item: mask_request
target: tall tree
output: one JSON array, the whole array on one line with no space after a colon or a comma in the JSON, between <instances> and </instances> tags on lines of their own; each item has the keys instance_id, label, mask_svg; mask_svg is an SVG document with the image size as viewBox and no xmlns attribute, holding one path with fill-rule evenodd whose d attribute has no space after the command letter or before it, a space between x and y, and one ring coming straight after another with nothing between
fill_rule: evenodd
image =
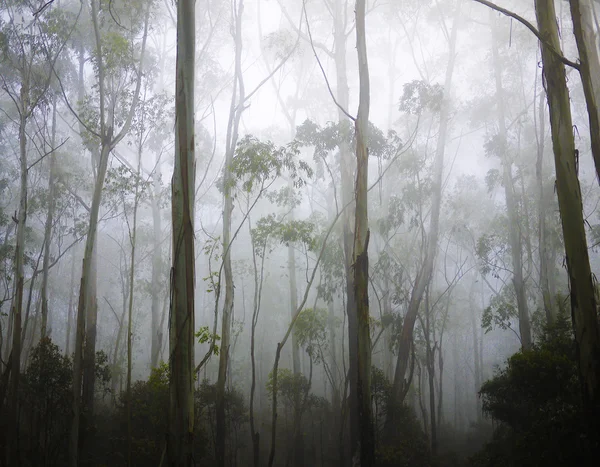
<instances>
[{"instance_id":1,"label":"tall tree","mask_svg":"<svg viewBox=\"0 0 600 467\"><path fill-rule=\"evenodd\" d=\"M355 9L356 21L356 37L360 85L358 113L355 123L356 147L355 219L353 254L353 281L357 328L356 336L357 366L356 392L358 401L359 445L358 449L353 447L353 462L359 457L361 467L374 466L375 452L372 416L371 385L371 346L368 290L369 284L369 266L368 251L369 237L368 214L368 159L367 136L369 125L370 95L370 83L366 41L365 0L357 0Z\"/></svg>"},{"instance_id":2,"label":"tall tree","mask_svg":"<svg viewBox=\"0 0 600 467\"><path fill-rule=\"evenodd\" d=\"M225 276L225 295L222 314L221 341L221 351L219 357L219 365L216 389L216 458L218 467L225 467L225 440L226 436L225 415L225 386L229 361L231 325L231 317L234 305L234 287L231 260L231 246L232 242L231 231L233 204L232 190L234 181L232 173L232 163L238 139L240 121L244 109L245 89L242 72L242 21L244 9L244 0L237 0L232 3L233 36L235 48L235 64L233 88L228 121L225 160L223 172L223 197L224 201L223 216L223 268Z\"/></svg>"},{"instance_id":3,"label":"tall tree","mask_svg":"<svg viewBox=\"0 0 600 467\"><path fill-rule=\"evenodd\" d=\"M437 249L442 192L444 158L450 108L450 95L456 58L456 47L462 0L458 0L455 6L455 11L452 29L449 39L449 54L443 90L444 93L440 111L440 126L437 141L434 166L433 195L429 231L427 236L425 257L419 271L411 293L407 312L403 322L400 336L398 354L394 376L391 406L393 407L405 397L408 388L405 382L405 376L408 366L413 338L413 330L426 287L431 278ZM392 422L392 417L388 417L388 421Z\"/></svg>"},{"instance_id":4,"label":"tall tree","mask_svg":"<svg viewBox=\"0 0 600 467\"><path fill-rule=\"evenodd\" d=\"M7 402L9 413L6 419L11 425L7 432L11 438L18 423L18 412L20 369L22 357L22 337L25 333L22 328L25 252L27 220L29 172L30 168L28 158L30 137L28 133L28 125L35 113L44 103L50 83L51 71L63 45L60 40L45 28L43 15L36 14L38 6L36 2L26 3L15 1L5 1L0 6L0 35L2 36L0 62L0 78L3 92L7 94L12 102L16 115L15 121L18 127L19 195L18 209L13 218L16 224L16 243L14 251L14 268L13 291L10 316L12 328L12 348L10 356L10 383ZM18 438L7 440L6 460L8 465L18 464L17 451ZM51 147L50 154L55 150Z\"/></svg>"},{"instance_id":5,"label":"tall tree","mask_svg":"<svg viewBox=\"0 0 600 467\"><path fill-rule=\"evenodd\" d=\"M137 57L138 65L135 69L135 87L129 108L124 117L121 129L118 132L116 126L120 119L116 112L118 108L116 102L126 90L108 85L117 75L123 72L120 68L121 63L117 60L107 60L107 54L111 50L105 50L106 41L102 37L101 24L104 24L104 16L113 14L102 9L99 0L90 0L89 8L94 40L94 53L98 98L98 128L85 127L87 131L99 141L100 149L85 245L76 321L76 329L73 368L73 406L70 439L70 466L75 467L79 464L80 429L84 435L89 421L93 415L93 409L95 378L95 349L97 308L95 297L95 248L100 206L110 153L128 133L139 98L143 74L142 70L145 54L151 1L144 5L128 5L132 19L136 12L143 12L142 40L139 56ZM83 407L84 412L83 426L79 427Z\"/></svg>"},{"instance_id":6,"label":"tall tree","mask_svg":"<svg viewBox=\"0 0 600 467\"><path fill-rule=\"evenodd\" d=\"M172 218L173 240L169 339L170 345L170 383L169 427L167 441L168 465L172 467L194 466L193 446L194 428L194 291L195 284L194 225L195 165L194 140L194 78L195 56L195 0L179 0L177 7L177 43L175 107L176 111L175 142L175 158L172 182Z\"/></svg>"},{"instance_id":7,"label":"tall tree","mask_svg":"<svg viewBox=\"0 0 600 467\"><path fill-rule=\"evenodd\" d=\"M501 158L502 174L509 225L509 235L512 263L512 281L516 296L521 344L524 350L531 348L532 342L531 330L527 299L526 286L523 274L523 253L521 225L519 218L517 194L515 188L512 170L512 164L509 153L504 104L505 97L503 92L502 75L498 46L497 27L493 17L493 13L490 9L489 15L492 32L492 50L498 125L499 130L497 144L497 152Z\"/></svg>"},{"instance_id":8,"label":"tall tree","mask_svg":"<svg viewBox=\"0 0 600 467\"><path fill-rule=\"evenodd\" d=\"M569 0L573 25L573 29L580 58L579 69L588 113L590 132L592 156L596 167L597 180L600 184L600 75L600 64L595 34L591 22L593 16L591 5L591 0Z\"/></svg>"},{"instance_id":9,"label":"tall tree","mask_svg":"<svg viewBox=\"0 0 600 467\"><path fill-rule=\"evenodd\" d=\"M556 188L561 219L569 280L571 312L577 347L578 364L587 424L591 432L590 442L597 444L600 420L600 333L598 322L596 294L590 267L583 213L583 205L577 171L578 164L574 138L569 96L566 80L565 67L561 54L561 49L555 9L554 0L535 0L535 8L541 42L542 57L549 111L556 172Z\"/></svg>"}]
</instances>

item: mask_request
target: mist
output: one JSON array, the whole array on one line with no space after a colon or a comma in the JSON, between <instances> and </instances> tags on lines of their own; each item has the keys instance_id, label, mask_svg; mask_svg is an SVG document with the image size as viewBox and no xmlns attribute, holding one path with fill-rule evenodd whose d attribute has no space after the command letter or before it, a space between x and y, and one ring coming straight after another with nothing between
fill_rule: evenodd
<instances>
[{"instance_id":1,"label":"mist","mask_svg":"<svg viewBox=\"0 0 600 467\"><path fill-rule=\"evenodd\" d=\"M600 4L595 0L228 0L1 0L0 9L0 466L424 466L589 466L600 452L600 328L597 277L600 273Z\"/></svg>"}]
</instances>

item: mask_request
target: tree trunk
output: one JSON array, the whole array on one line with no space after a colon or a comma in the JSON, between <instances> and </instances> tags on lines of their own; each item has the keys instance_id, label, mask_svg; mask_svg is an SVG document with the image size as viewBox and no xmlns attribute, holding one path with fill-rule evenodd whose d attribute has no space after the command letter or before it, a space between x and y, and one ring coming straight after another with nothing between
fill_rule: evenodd
<instances>
[{"instance_id":1,"label":"tree trunk","mask_svg":"<svg viewBox=\"0 0 600 467\"><path fill-rule=\"evenodd\" d=\"M448 128L449 112L449 100L455 62L456 46L458 31L458 23L461 16L461 6L462 0L459 0L455 12L449 46L449 56L444 85L444 96L440 112L440 125L436 149L434 168L433 191L430 227L427 239L425 258L415 281L401 332L390 406L394 408L403 401L407 391L405 380L413 338L413 331L418 312L426 287L430 281L437 249L442 191L445 146ZM386 423L389 429L393 416L387 416Z\"/></svg>"},{"instance_id":2,"label":"tree trunk","mask_svg":"<svg viewBox=\"0 0 600 467\"><path fill-rule=\"evenodd\" d=\"M549 245L547 238L546 213L546 207L547 203L544 189L543 170L543 159L545 147L545 116L544 107L545 97L544 93L540 93L538 111L539 131L536 126L537 142L536 178L538 193L538 231L540 274L540 285L546 320L546 324L552 324L554 320L555 312L554 302L555 298L551 285L553 271L551 266L553 263L549 257L548 252Z\"/></svg>"},{"instance_id":3,"label":"tree trunk","mask_svg":"<svg viewBox=\"0 0 600 467\"><path fill-rule=\"evenodd\" d=\"M66 333L65 352L65 356L70 356L71 352L71 343L72 345L71 331L73 319L73 298L74 294L73 292L75 276L75 254L73 251L72 256L71 273L69 285L69 302L68 307L67 326Z\"/></svg>"},{"instance_id":4,"label":"tree trunk","mask_svg":"<svg viewBox=\"0 0 600 467\"><path fill-rule=\"evenodd\" d=\"M357 343L358 357L356 390L358 402L359 437L360 443L358 450L361 467L373 466L375 462L375 452L372 413L371 388L371 347L368 292L369 276L368 246L369 242L368 213L368 150L367 145L370 103L370 84L366 41L365 12L365 0L357 0L355 12L356 16L356 34L360 88L358 113L355 123L356 153L355 218L353 263L354 279L354 293L357 327ZM353 460L356 455L356 450L353 454Z\"/></svg>"},{"instance_id":5,"label":"tree trunk","mask_svg":"<svg viewBox=\"0 0 600 467\"><path fill-rule=\"evenodd\" d=\"M231 323L231 317L234 305L234 287L231 260L231 229L233 205L231 165L237 144L239 124L243 110L243 105L245 94L243 82L241 59L242 51L242 21L244 6L244 0L238 0L232 5L235 10L233 16L235 20L235 63L234 86L230 108L226 145L225 162L223 172L223 192L224 200L223 223L223 269L225 277L225 296L222 315L221 340L218 375L216 386L216 467L224 467L226 453L225 444L227 433L225 414L225 398L226 382L229 359Z\"/></svg>"},{"instance_id":6,"label":"tree trunk","mask_svg":"<svg viewBox=\"0 0 600 467\"><path fill-rule=\"evenodd\" d=\"M14 294L11 308L12 322L12 340L10 386L8 390L7 405L9 409L6 452L6 465L19 464L18 453L18 412L20 372L22 341L21 321L23 305L24 272L25 234L26 229L28 194L28 182L27 143L26 127L29 110L29 88L28 79L23 79L20 94L19 144L20 152L20 183L19 206L17 221L14 270Z\"/></svg>"},{"instance_id":7,"label":"tree trunk","mask_svg":"<svg viewBox=\"0 0 600 467\"><path fill-rule=\"evenodd\" d=\"M301 414L302 396L299 391L295 394L294 409L294 453L293 457L295 467L301 467L304 465L304 439L301 427ZM290 317L293 318L298 306L295 257L293 244L288 245L288 267L290 290ZM298 375L302 374L300 365L299 348L295 331L292 329L292 367L294 375ZM293 188L293 186L290 179L290 187ZM293 210L292 212L292 220L293 218Z\"/></svg>"},{"instance_id":8,"label":"tree trunk","mask_svg":"<svg viewBox=\"0 0 600 467\"><path fill-rule=\"evenodd\" d=\"M358 396L353 389L358 387L358 355L357 342L358 326L354 295L353 272L352 268L354 236L353 229L354 219L351 204L354 198L353 189L355 161L350 148L351 135L347 117L342 110L338 108L338 120L341 132L339 150L339 159L341 170L341 206L347 206L342 215L344 256L346 307L346 313L348 320L348 368L350 384L350 391L348 403L351 454L351 458L359 441ZM346 1L336 0L334 7L334 58L336 73L337 100L340 106L346 111L349 107L349 89L347 71L346 43L348 35L346 13ZM341 464L345 463L344 459L340 459Z\"/></svg>"},{"instance_id":9,"label":"tree trunk","mask_svg":"<svg viewBox=\"0 0 600 467\"><path fill-rule=\"evenodd\" d=\"M503 181L507 211L509 222L509 235L513 272L512 282L514 287L517 303L521 344L523 349L531 349L532 342L530 322L527 302L526 287L523 275L521 231L518 213L518 205L515 192L512 173L512 163L509 159L507 133L505 118L501 67L499 59L498 42L496 35L496 26L491 8L489 14L492 27L492 52L493 56L497 106L499 128L500 148L503 172Z\"/></svg>"},{"instance_id":10,"label":"tree trunk","mask_svg":"<svg viewBox=\"0 0 600 467\"><path fill-rule=\"evenodd\" d=\"M592 12L589 0L569 0L573 25L573 29L580 58L579 68L589 119L591 146L592 155L595 164L598 184L600 182L600 111L599 107L600 87L600 66L593 28L591 24Z\"/></svg>"},{"instance_id":11,"label":"tree trunk","mask_svg":"<svg viewBox=\"0 0 600 467\"><path fill-rule=\"evenodd\" d=\"M52 107L52 124L50 148L50 172L48 184L48 204L46 221L45 225L44 242L43 272L42 281L41 299L42 303L41 339L43 340L47 335L48 311L48 282L51 244L52 236L52 228L54 220L55 203L55 173L56 159L54 150L56 137L56 98L53 98Z\"/></svg>"},{"instance_id":12,"label":"tree trunk","mask_svg":"<svg viewBox=\"0 0 600 467\"><path fill-rule=\"evenodd\" d=\"M170 338L170 395L169 426L167 446L169 467L194 466L193 448L194 442L194 292L195 287L194 220L195 166L194 141L194 78L195 56L195 0L179 0L177 7L177 36L176 91L175 101L176 109L175 156L172 184L172 219L173 243L170 324L169 332Z\"/></svg>"},{"instance_id":13,"label":"tree trunk","mask_svg":"<svg viewBox=\"0 0 600 467\"><path fill-rule=\"evenodd\" d=\"M151 367L154 368L158 367L160 351L162 347L163 337L163 330L160 322L161 299L159 292L162 288L161 287L162 252L161 247L161 215L159 205L159 179L155 170L154 177L154 192L151 199L153 220L153 241L152 274L151 278L152 284L151 319L151 328L152 332L151 343Z\"/></svg>"},{"instance_id":14,"label":"tree trunk","mask_svg":"<svg viewBox=\"0 0 600 467\"><path fill-rule=\"evenodd\" d=\"M132 323L134 296L135 251L136 247L137 219L137 215L139 200L139 180L143 142L141 137L138 143L138 160L136 178L136 183L134 193L133 222L130 234L131 254L129 288L128 323L127 342L127 418L128 440L128 466L131 466L132 444L131 407L131 384L132 362Z\"/></svg>"},{"instance_id":15,"label":"tree trunk","mask_svg":"<svg viewBox=\"0 0 600 467\"><path fill-rule=\"evenodd\" d=\"M600 335L598 324L595 290L591 274L583 216L581 192L577 174L577 166L568 88L566 84L565 67L552 49L560 52L560 43L553 0L535 0L536 14L540 32L545 41L541 43L542 55L550 115L550 120L556 170L556 188L562 225L570 290L571 313L577 348L577 356L585 410L585 420L589 426L591 442L597 442L600 422Z\"/></svg>"}]
</instances>

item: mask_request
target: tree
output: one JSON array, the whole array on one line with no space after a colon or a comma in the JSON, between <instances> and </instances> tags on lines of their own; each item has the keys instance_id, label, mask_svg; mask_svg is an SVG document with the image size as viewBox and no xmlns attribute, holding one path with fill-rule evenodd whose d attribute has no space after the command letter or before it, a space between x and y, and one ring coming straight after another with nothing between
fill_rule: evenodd
<instances>
[{"instance_id":1,"label":"tree","mask_svg":"<svg viewBox=\"0 0 600 467\"><path fill-rule=\"evenodd\" d=\"M592 156L595 164L598 183L600 184L600 79L600 64L594 31L591 22L593 15L592 11L591 0L569 0L573 25L573 29L580 58L579 69L588 113L590 132Z\"/></svg>"},{"instance_id":2,"label":"tree","mask_svg":"<svg viewBox=\"0 0 600 467\"><path fill-rule=\"evenodd\" d=\"M361 466L367 467L374 465L375 457L371 394L371 346L368 290L369 284L369 267L368 252L369 236L367 199L368 187L368 155L367 140L370 103L370 85L366 41L365 18L365 0L357 0L355 12L356 16L356 31L360 86L358 114L355 123L356 145L355 223L353 254L353 281L357 328L356 343L358 361L356 385L355 389L358 401L359 445L357 450L353 447L353 460L359 457ZM350 341L350 346L355 345Z\"/></svg>"},{"instance_id":3,"label":"tree","mask_svg":"<svg viewBox=\"0 0 600 467\"><path fill-rule=\"evenodd\" d=\"M13 218L16 224L16 243L14 251L14 265L13 296L11 305L12 339L11 361L10 384L8 397L9 423L16 428L18 421L18 402L20 371L22 355L22 324L26 228L28 204L29 165L28 160L28 123L38 108L45 105L53 67L64 44L59 35L48 27L48 23L36 14L36 5L13 1L3 2L0 11L0 46L2 53L0 60L0 76L3 91L9 96L15 109L18 125L19 159L19 176L20 180L18 213ZM7 444L6 460L8 464L18 463L18 439L12 440L8 439Z\"/></svg>"},{"instance_id":4,"label":"tree","mask_svg":"<svg viewBox=\"0 0 600 467\"><path fill-rule=\"evenodd\" d=\"M430 225L427 240L425 256L412 290L408 309L402 325L398 354L394 376L391 407L395 407L405 396L408 388L404 380L409 361L414 327L420 305L427 285L430 281L437 249L442 191L445 146L448 129L448 125L450 106L449 100L456 58L456 46L459 23L461 16L461 0L457 1L451 34L449 38L449 56L446 70L442 101L440 111L440 127L437 141L434 171L432 209L431 208ZM387 418L391 422L393 414L391 409Z\"/></svg>"},{"instance_id":5,"label":"tree","mask_svg":"<svg viewBox=\"0 0 600 467\"><path fill-rule=\"evenodd\" d=\"M169 341L170 345L169 363L170 367L169 389L170 393L169 416L169 426L167 442L168 460L170 467L194 466L193 452L194 422L194 293L195 286L194 221L195 166L194 139L194 78L195 56L195 0L179 0L177 7L177 51L175 108L176 116L175 139L175 159L172 183L172 218L173 240Z\"/></svg>"},{"instance_id":6,"label":"tree","mask_svg":"<svg viewBox=\"0 0 600 467\"><path fill-rule=\"evenodd\" d=\"M560 57L560 43L554 4L554 0L536 0L535 5L541 43L542 56L550 116L550 121L556 172L556 187L562 226L570 288L571 313L577 348L576 352L587 424L590 431L592 442L597 444L600 420L600 332L598 325L596 294L591 272L583 217L581 192L577 172L577 154L575 148L569 94L566 82L565 66Z\"/></svg>"},{"instance_id":7,"label":"tree","mask_svg":"<svg viewBox=\"0 0 600 467\"><path fill-rule=\"evenodd\" d=\"M85 437L88 423L93 414L94 388L95 384L94 363L95 354L97 306L95 296L95 252L95 248L100 207L110 154L118 144L128 134L139 97L142 81L151 2L144 5L132 3L124 6L132 24L132 31L140 31L139 14L143 14L141 46L137 57L138 67L125 67L121 59L133 59L117 53L118 59L110 55L126 38L113 32L111 36L114 41L107 41L102 35L101 24L105 25L104 16L113 14L103 9L97 0L90 0L89 11L92 24L95 49L93 53L97 81L98 103L97 115L93 126L84 122L81 116L77 117L88 133L99 142L99 150L94 187L84 252L76 321L76 334L73 367L73 415L70 437L70 466L75 467L79 462L80 429ZM126 96L129 90L119 87L108 86L108 82L120 75L129 71L136 77L130 79L136 84L127 110L122 116L117 113L121 108L113 106L113 101ZM120 131L115 127L119 122L123 122ZM84 417L80 428L80 418L83 409Z\"/></svg>"},{"instance_id":8,"label":"tree","mask_svg":"<svg viewBox=\"0 0 600 467\"><path fill-rule=\"evenodd\" d=\"M509 234L513 274L512 281L517 301L517 305L521 343L524 349L530 348L532 344L531 328L527 301L526 286L523 274L523 259L522 234L518 215L517 198L512 171L512 165L509 154L505 116L501 66L499 61L498 42L496 26L490 9L490 22L492 26L492 50L494 70L497 112L499 129L496 152L500 155L502 166L502 177L504 188L507 212L509 221Z\"/></svg>"}]
</instances>

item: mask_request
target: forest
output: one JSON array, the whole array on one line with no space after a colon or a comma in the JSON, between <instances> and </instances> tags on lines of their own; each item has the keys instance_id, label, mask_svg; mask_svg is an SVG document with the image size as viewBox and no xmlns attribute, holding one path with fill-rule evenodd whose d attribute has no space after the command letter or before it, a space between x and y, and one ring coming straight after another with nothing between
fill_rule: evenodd
<instances>
[{"instance_id":1,"label":"forest","mask_svg":"<svg viewBox=\"0 0 600 467\"><path fill-rule=\"evenodd\" d=\"M215 467L508 467L596 466L600 461L600 0L84 0L0 0L0 467L106 466Z\"/></svg>"}]
</instances>

